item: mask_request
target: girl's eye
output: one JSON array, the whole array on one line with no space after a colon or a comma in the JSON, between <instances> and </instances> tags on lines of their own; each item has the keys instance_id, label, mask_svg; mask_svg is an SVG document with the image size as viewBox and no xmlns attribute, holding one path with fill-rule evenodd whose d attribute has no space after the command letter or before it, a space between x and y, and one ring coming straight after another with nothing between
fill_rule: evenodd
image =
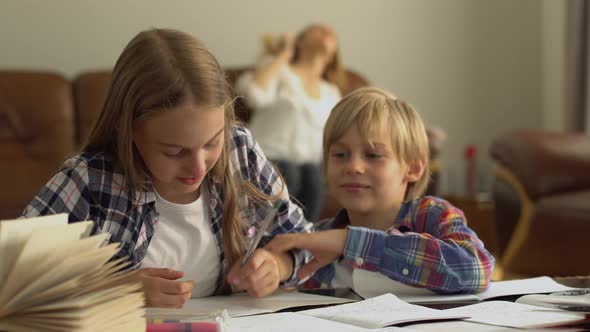
<instances>
[{"instance_id":1,"label":"girl's eye","mask_svg":"<svg viewBox=\"0 0 590 332\"><path fill-rule=\"evenodd\" d=\"M178 158L182 156L183 152L183 150L179 150L178 152L163 152L163 153L166 157L173 158Z\"/></svg>"},{"instance_id":2,"label":"girl's eye","mask_svg":"<svg viewBox=\"0 0 590 332\"><path fill-rule=\"evenodd\" d=\"M219 145L219 140L215 140L215 141L209 143L205 145L206 150L207 149L211 149L217 147L218 143Z\"/></svg>"}]
</instances>

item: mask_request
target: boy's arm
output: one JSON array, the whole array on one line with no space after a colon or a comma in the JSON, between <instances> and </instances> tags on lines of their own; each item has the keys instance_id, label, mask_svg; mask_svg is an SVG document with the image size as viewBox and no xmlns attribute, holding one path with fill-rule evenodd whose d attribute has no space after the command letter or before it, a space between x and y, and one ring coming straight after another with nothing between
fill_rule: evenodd
<instances>
[{"instance_id":1,"label":"boy's arm","mask_svg":"<svg viewBox=\"0 0 590 332\"><path fill-rule=\"evenodd\" d=\"M477 292L485 290L489 285L495 259L485 248L474 232L466 226L463 213L445 201L432 198L424 198L421 203L413 221L415 229L405 233L395 230L388 233L361 227L349 227L349 233L344 251L344 259L354 267L377 271L393 279L409 285L427 288L434 291L443 293L460 292Z\"/></svg>"}]
</instances>

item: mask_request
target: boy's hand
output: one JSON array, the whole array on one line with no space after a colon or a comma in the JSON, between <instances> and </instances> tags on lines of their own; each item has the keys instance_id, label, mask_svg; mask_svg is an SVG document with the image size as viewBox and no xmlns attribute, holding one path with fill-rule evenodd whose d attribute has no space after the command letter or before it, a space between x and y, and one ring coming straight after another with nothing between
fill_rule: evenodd
<instances>
[{"instance_id":1,"label":"boy's hand","mask_svg":"<svg viewBox=\"0 0 590 332\"><path fill-rule=\"evenodd\" d=\"M278 288L280 281L287 280L292 273L292 259L289 253L275 254L263 249L257 249L245 265L241 267L242 259L235 262L228 275L228 282L241 290L246 290L252 297L263 297L271 294Z\"/></svg>"},{"instance_id":2,"label":"boy's hand","mask_svg":"<svg viewBox=\"0 0 590 332\"><path fill-rule=\"evenodd\" d=\"M182 308L186 301L191 298L192 291L194 287L194 281L176 281L184 276L183 272L165 268L142 268L128 274L130 275L123 278L122 282L134 282L141 281L143 284L143 288L146 299L146 306L151 307Z\"/></svg>"},{"instance_id":3,"label":"boy's hand","mask_svg":"<svg viewBox=\"0 0 590 332\"><path fill-rule=\"evenodd\" d=\"M274 253L284 253L292 249L297 248L310 251L313 255L314 259L302 267L298 272L297 278L303 279L310 276L322 267L332 262L342 256L346 244L348 233L348 229L338 229L336 230L321 231L312 233L286 234L276 235L273 240L264 248Z\"/></svg>"}]
</instances>

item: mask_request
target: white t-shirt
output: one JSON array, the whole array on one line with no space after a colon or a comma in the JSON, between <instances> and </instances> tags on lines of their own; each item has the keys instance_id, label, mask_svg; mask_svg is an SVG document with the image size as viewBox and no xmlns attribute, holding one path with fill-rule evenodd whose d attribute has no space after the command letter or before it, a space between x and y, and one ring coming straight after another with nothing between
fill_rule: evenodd
<instances>
[{"instance_id":1,"label":"white t-shirt","mask_svg":"<svg viewBox=\"0 0 590 332\"><path fill-rule=\"evenodd\" d=\"M187 204L176 204L165 200L156 191L156 206L159 216L155 225L155 231L144 258L141 264L141 268L148 267L169 268L184 272L186 276L180 280L193 280L195 284L192 294L193 298L213 295L216 288L220 264L220 254L211 227L207 204L208 198L203 194L207 191L203 189L200 197L194 202Z\"/></svg>"},{"instance_id":2,"label":"white t-shirt","mask_svg":"<svg viewBox=\"0 0 590 332\"><path fill-rule=\"evenodd\" d=\"M254 111L251 121L247 126L269 159L290 161L300 163L320 163L322 159L322 138L324 126L331 111L342 97L337 86L326 81L320 82L320 97L316 99L312 98L305 92L303 84L298 76L291 70L289 66L285 65L280 70L278 75L269 81L266 87L262 88L255 83L251 72L247 72L238 79L236 86L237 92L244 96L247 103Z\"/></svg>"}]
</instances>

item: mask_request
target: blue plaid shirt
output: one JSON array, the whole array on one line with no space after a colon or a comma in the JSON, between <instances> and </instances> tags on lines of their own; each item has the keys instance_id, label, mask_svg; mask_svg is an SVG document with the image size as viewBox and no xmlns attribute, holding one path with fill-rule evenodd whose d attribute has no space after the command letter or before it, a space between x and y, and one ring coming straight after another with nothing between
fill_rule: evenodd
<instances>
[{"instance_id":1,"label":"blue plaid shirt","mask_svg":"<svg viewBox=\"0 0 590 332\"><path fill-rule=\"evenodd\" d=\"M350 226L346 210L342 210L335 218L322 221L316 227L321 230L344 228L348 227L349 231L342 259L350 267L379 272L392 279L411 286L426 288L439 293L468 293L481 292L489 287L495 259L485 248L483 243L467 225L463 212L446 201L436 197L428 196L420 199L404 202L397 217L392 217L391 227L385 231ZM335 274L337 261L317 271L306 283L305 287L318 288L330 287Z\"/></svg>"},{"instance_id":2,"label":"blue plaid shirt","mask_svg":"<svg viewBox=\"0 0 590 332\"><path fill-rule=\"evenodd\" d=\"M136 268L145 256L150 242L153 236L158 215L155 192L148 189L144 189L131 192L124 187L125 179L122 173L116 171L112 159L102 153L84 152L66 161L62 168L40 191L23 212L23 217L31 217L61 213L69 213L69 223L87 220L95 221L94 232L107 232L111 234L109 242L121 242L120 250L114 258L127 256ZM238 172L242 179L250 182L266 194L273 195L280 193L282 183L277 173L247 129L236 125L233 131L231 149L231 169L234 174ZM219 273L216 293L223 293L228 266L225 263L222 241L223 207L224 200L221 180L208 174L203 182L202 190L208 190L208 202L210 221L221 261L222 268ZM278 221L268 230L271 236L282 233L299 232L310 232L313 225L304 219L301 209L289 199L286 188L281 194ZM238 203L241 216L252 226L261 222L266 213L266 208L248 201L246 195L240 195ZM292 251L294 262L294 273L286 285L297 284L296 272L306 262L310 261L310 255L305 251ZM268 242L269 238L261 241L261 246ZM149 181L145 187L152 188Z\"/></svg>"}]
</instances>

